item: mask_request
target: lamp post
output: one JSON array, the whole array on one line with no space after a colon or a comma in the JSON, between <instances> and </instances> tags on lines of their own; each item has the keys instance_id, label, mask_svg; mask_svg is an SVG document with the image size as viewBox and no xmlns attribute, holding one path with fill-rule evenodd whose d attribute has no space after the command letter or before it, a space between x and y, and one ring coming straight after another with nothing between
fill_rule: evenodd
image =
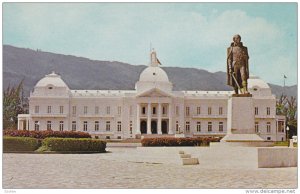
<instances>
[{"instance_id":1,"label":"lamp post","mask_svg":"<svg viewBox=\"0 0 300 194\"><path fill-rule=\"evenodd\" d=\"M289 133L288 135L289 131L289 126L287 126L286 129L286 138L288 142L288 147L289 145Z\"/></svg>"}]
</instances>

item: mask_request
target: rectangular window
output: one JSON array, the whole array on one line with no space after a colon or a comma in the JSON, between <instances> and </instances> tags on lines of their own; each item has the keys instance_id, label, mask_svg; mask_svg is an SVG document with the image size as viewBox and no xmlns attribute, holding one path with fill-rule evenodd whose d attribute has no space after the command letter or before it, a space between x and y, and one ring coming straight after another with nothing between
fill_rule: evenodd
<instances>
[{"instance_id":1,"label":"rectangular window","mask_svg":"<svg viewBox=\"0 0 300 194\"><path fill-rule=\"evenodd\" d=\"M186 122L186 132L190 132L190 122Z\"/></svg>"},{"instance_id":2,"label":"rectangular window","mask_svg":"<svg viewBox=\"0 0 300 194\"><path fill-rule=\"evenodd\" d=\"M156 107L153 107L152 114L155 115L156 113Z\"/></svg>"},{"instance_id":3,"label":"rectangular window","mask_svg":"<svg viewBox=\"0 0 300 194\"><path fill-rule=\"evenodd\" d=\"M64 130L64 121L60 121L59 126L59 130L62 131Z\"/></svg>"},{"instance_id":4,"label":"rectangular window","mask_svg":"<svg viewBox=\"0 0 300 194\"><path fill-rule=\"evenodd\" d=\"M180 122L176 121L176 132L179 132L179 123Z\"/></svg>"},{"instance_id":5,"label":"rectangular window","mask_svg":"<svg viewBox=\"0 0 300 194\"><path fill-rule=\"evenodd\" d=\"M47 113L51 113L51 106L48 106L47 111Z\"/></svg>"},{"instance_id":6,"label":"rectangular window","mask_svg":"<svg viewBox=\"0 0 300 194\"><path fill-rule=\"evenodd\" d=\"M259 133L259 123L257 122L255 122L255 133Z\"/></svg>"},{"instance_id":7,"label":"rectangular window","mask_svg":"<svg viewBox=\"0 0 300 194\"><path fill-rule=\"evenodd\" d=\"M197 115L200 115L201 113L201 107L197 107Z\"/></svg>"},{"instance_id":8,"label":"rectangular window","mask_svg":"<svg viewBox=\"0 0 300 194\"><path fill-rule=\"evenodd\" d=\"M72 114L75 115L76 115L76 106L72 106Z\"/></svg>"},{"instance_id":9,"label":"rectangular window","mask_svg":"<svg viewBox=\"0 0 300 194\"><path fill-rule=\"evenodd\" d=\"M162 108L162 114L165 115L166 113L166 109L164 105Z\"/></svg>"},{"instance_id":10,"label":"rectangular window","mask_svg":"<svg viewBox=\"0 0 300 194\"><path fill-rule=\"evenodd\" d=\"M63 114L64 110L64 107L62 106L60 106L60 114Z\"/></svg>"},{"instance_id":11,"label":"rectangular window","mask_svg":"<svg viewBox=\"0 0 300 194\"><path fill-rule=\"evenodd\" d=\"M189 116L190 114L190 107L186 107L186 116Z\"/></svg>"},{"instance_id":12,"label":"rectangular window","mask_svg":"<svg viewBox=\"0 0 300 194\"><path fill-rule=\"evenodd\" d=\"M52 130L52 125L51 121L47 121L47 130Z\"/></svg>"},{"instance_id":13,"label":"rectangular window","mask_svg":"<svg viewBox=\"0 0 300 194\"><path fill-rule=\"evenodd\" d=\"M271 131L271 123L269 122L267 122L267 133L270 133Z\"/></svg>"},{"instance_id":14,"label":"rectangular window","mask_svg":"<svg viewBox=\"0 0 300 194\"><path fill-rule=\"evenodd\" d=\"M38 113L39 113L39 106L35 106L35 111L33 112Z\"/></svg>"},{"instance_id":15,"label":"rectangular window","mask_svg":"<svg viewBox=\"0 0 300 194\"><path fill-rule=\"evenodd\" d=\"M284 132L284 121L278 121L278 132Z\"/></svg>"},{"instance_id":16,"label":"rectangular window","mask_svg":"<svg viewBox=\"0 0 300 194\"><path fill-rule=\"evenodd\" d=\"M270 115L270 107L267 107L267 115Z\"/></svg>"},{"instance_id":17,"label":"rectangular window","mask_svg":"<svg viewBox=\"0 0 300 194\"><path fill-rule=\"evenodd\" d=\"M223 132L223 122L219 122L219 132Z\"/></svg>"},{"instance_id":18,"label":"rectangular window","mask_svg":"<svg viewBox=\"0 0 300 194\"><path fill-rule=\"evenodd\" d=\"M87 114L88 110L88 107L86 106L84 106L84 114Z\"/></svg>"},{"instance_id":19,"label":"rectangular window","mask_svg":"<svg viewBox=\"0 0 300 194\"><path fill-rule=\"evenodd\" d=\"M144 105L142 108L142 114L146 114L146 107Z\"/></svg>"},{"instance_id":20,"label":"rectangular window","mask_svg":"<svg viewBox=\"0 0 300 194\"><path fill-rule=\"evenodd\" d=\"M121 115L121 106L118 106L118 115Z\"/></svg>"},{"instance_id":21,"label":"rectangular window","mask_svg":"<svg viewBox=\"0 0 300 194\"><path fill-rule=\"evenodd\" d=\"M76 121L72 121L72 131L76 131Z\"/></svg>"},{"instance_id":22,"label":"rectangular window","mask_svg":"<svg viewBox=\"0 0 300 194\"><path fill-rule=\"evenodd\" d=\"M223 107L219 107L219 115L222 115L223 113Z\"/></svg>"},{"instance_id":23,"label":"rectangular window","mask_svg":"<svg viewBox=\"0 0 300 194\"><path fill-rule=\"evenodd\" d=\"M99 121L95 121L95 131L99 131Z\"/></svg>"},{"instance_id":24,"label":"rectangular window","mask_svg":"<svg viewBox=\"0 0 300 194\"><path fill-rule=\"evenodd\" d=\"M129 111L130 116L134 115L133 114L133 107L131 105Z\"/></svg>"},{"instance_id":25,"label":"rectangular window","mask_svg":"<svg viewBox=\"0 0 300 194\"><path fill-rule=\"evenodd\" d=\"M106 114L110 114L110 106L107 106L106 109Z\"/></svg>"},{"instance_id":26,"label":"rectangular window","mask_svg":"<svg viewBox=\"0 0 300 194\"><path fill-rule=\"evenodd\" d=\"M120 132L121 132L121 121L118 121L117 124L117 131Z\"/></svg>"},{"instance_id":27,"label":"rectangular window","mask_svg":"<svg viewBox=\"0 0 300 194\"><path fill-rule=\"evenodd\" d=\"M110 121L106 121L106 131L110 131Z\"/></svg>"},{"instance_id":28,"label":"rectangular window","mask_svg":"<svg viewBox=\"0 0 300 194\"><path fill-rule=\"evenodd\" d=\"M255 115L258 115L258 107L255 107Z\"/></svg>"},{"instance_id":29,"label":"rectangular window","mask_svg":"<svg viewBox=\"0 0 300 194\"><path fill-rule=\"evenodd\" d=\"M210 107L208 107L208 115L211 115L212 111L212 108Z\"/></svg>"},{"instance_id":30,"label":"rectangular window","mask_svg":"<svg viewBox=\"0 0 300 194\"><path fill-rule=\"evenodd\" d=\"M197 132L201 132L201 122L197 122Z\"/></svg>"},{"instance_id":31,"label":"rectangular window","mask_svg":"<svg viewBox=\"0 0 300 194\"><path fill-rule=\"evenodd\" d=\"M95 114L99 114L99 106L96 106L95 109Z\"/></svg>"},{"instance_id":32,"label":"rectangular window","mask_svg":"<svg viewBox=\"0 0 300 194\"><path fill-rule=\"evenodd\" d=\"M130 121L129 130L130 130L130 134L132 134L133 129L132 125L133 127L132 122L133 121Z\"/></svg>"},{"instance_id":33,"label":"rectangular window","mask_svg":"<svg viewBox=\"0 0 300 194\"><path fill-rule=\"evenodd\" d=\"M88 123L89 122L85 121L84 120L83 131L87 131L87 127Z\"/></svg>"},{"instance_id":34,"label":"rectangular window","mask_svg":"<svg viewBox=\"0 0 300 194\"><path fill-rule=\"evenodd\" d=\"M35 123L34 127L35 131L39 131L39 121L35 121Z\"/></svg>"},{"instance_id":35,"label":"rectangular window","mask_svg":"<svg viewBox=\"0 0 300 194\"><path fill-rule=\"evenodd\" d=\"M178 117L179 113L179 106L176 106L176 114Z\"/></svg>"},{"instance_id":36,"label":"rectangular window","mask_svg":"<svg viewBox=\"0 0 300 194\"><path fill-rule=\"evenodd\" d=\"M212 122L208 122L208 132L211 132L212 130Z\"/></svg>"}]
</instances>

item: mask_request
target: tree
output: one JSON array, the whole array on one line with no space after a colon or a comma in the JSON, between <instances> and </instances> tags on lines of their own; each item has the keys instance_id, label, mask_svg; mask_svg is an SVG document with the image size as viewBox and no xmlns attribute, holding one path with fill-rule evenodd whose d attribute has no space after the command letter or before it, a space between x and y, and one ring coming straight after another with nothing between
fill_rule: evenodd
<instances>
[{"instance_id":1,"label":"tree","mask_svg":"<svg viewBox=\"0 0 300 194\"><path fill-rule=\"evenodd\" d=\"M282 94L276 103L276 113L279 115L284 115L286 118L287 125L289 126L289 137L290 139L292 135L297 135L297 103L296 98L292 96L289 98L286 96Z\"/></svg>"},{"instance_id":2,"label":"tree","mask_svg":"<svg viewBox=\"0 0 300 194\"><path fill-rule=\"evenodd\" d=\"M276 114L279 115L286 115L287 110L286 107L287 100L287 96L282 94L278 100L276 102Z\"/></svg>"},{"instance_id":3,"label":"tree","mask_svg":"<svg viewBox=\"0 0 300 194\"><path fill-rule=\"evenodd\" d=\"M23 80L15 87L7 87L5 91L3 93L3 128L6 129L17 129L18 118L18 114L23 114L27 112L27 110L28 104L27 99L24 98L23 85Z\"/></svg>"}]
</instances>

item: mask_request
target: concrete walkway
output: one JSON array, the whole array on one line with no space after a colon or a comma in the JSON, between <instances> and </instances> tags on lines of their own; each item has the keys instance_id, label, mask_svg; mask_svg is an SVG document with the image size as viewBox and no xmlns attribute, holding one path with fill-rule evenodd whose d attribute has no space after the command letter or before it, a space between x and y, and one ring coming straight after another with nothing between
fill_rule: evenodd
<instances>
[{"instance_id":1,"label":"concrete walkway","mask_svg":"<svg viewBox=\"0 0 300 194\"><path fill-rule=\"evenodd\" d=\"M297 188L297 168L275 168L269 169L261 168L257 168L257 152L256 148L235 147L229 148L199 147L171 147L149 148L138 147L136 148L125 148L111 147L107 149L110 153L98 154L3 154L3 185L4 189L13 188L90 188L98 189L103 188ZM182 150L199 158L200 165L186 166L181 165L178 150Z\"/></svg>"}]
</instances>

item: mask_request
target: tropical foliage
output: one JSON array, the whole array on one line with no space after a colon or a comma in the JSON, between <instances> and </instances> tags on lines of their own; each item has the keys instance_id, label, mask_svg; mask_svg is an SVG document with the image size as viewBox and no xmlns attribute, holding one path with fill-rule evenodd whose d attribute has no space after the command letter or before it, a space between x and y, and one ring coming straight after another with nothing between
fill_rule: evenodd
<instances>
[{"instance_id":1,"label":"tropical foliage","mask_svg":"<svg viewBox=\"0 0 300 194\"><path fill-rule=\"evenodd\" d=\"M15 129L17 128L18 118L18 114L23 114L27 112L28 102L27 100L24 96L23 85L23 81L21 81L18 86L14 87L9 87L4 90L3 95L3 128L6 129Z\"/></svg>"},{"instance_id":2,"label":"tropical foliage","mask_svg":"<svg viewBox=\"0 0 300 194\"><path fill-rule=\"evenodd\" d=\"M276 113L279 115L284 115L286 118L287 124L291 130L292 132L289 133L296 134L297 134L297 102L296 98L292 96L289 98L285 95L282 94L278 100L277 98L276 107Z\"/></svg>"},{"instance_id":3,"label":"tropical foliage","mask_svg":"<svg viewBox=\"0 0 300 194\"><path fill-rule=\"evenodd\" d=\"M168 137L166 138L146 138L142 139L141 144L142 142L142 146L148 147L149 146L208 146L210 142L219 142L221 138L213 137L186 138L180 138Z\"/></svg>"},{"instance_id":4,"label":"tropical foliage","mask_svg":"<svg viewBox=\"0 0 300 194\"><path fill-rule=\"evenodd\" d=\"M65 131L55 131L49 130L37 131L19 130L4 130L4 136L21 137L30 137L40 139L42 139L50 137L70 138L91 138L90 134L85 132Z\"/></svg>"},{"instance_id":5,"label":"tropical foliage","mask_svg":"<svg viewBox=\"0 0 300 194\"><path fill-rule=\"evenodd\" d=\"M86 138L81 138L77 139L73 138L47 138L42 141L42 146L44 149L44 151L49 151L68 152L105 152L106 144L106 142L101 140Z\"/></svg>"}]
</instances>

